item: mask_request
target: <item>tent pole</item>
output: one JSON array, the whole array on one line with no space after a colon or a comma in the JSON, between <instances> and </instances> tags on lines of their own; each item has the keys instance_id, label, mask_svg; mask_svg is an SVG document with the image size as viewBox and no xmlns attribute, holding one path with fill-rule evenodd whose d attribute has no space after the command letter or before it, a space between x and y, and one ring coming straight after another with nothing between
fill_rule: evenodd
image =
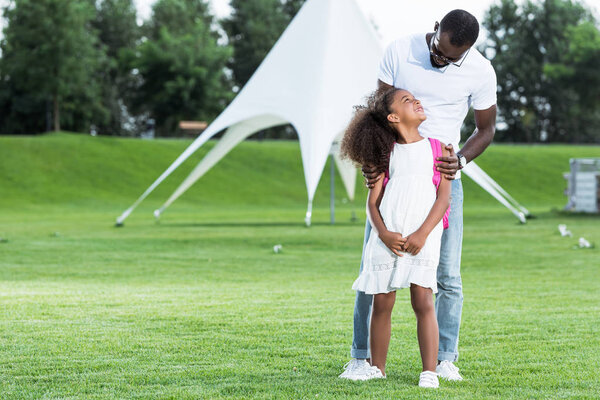
<instances>
[{"instance_id":1,"label":"tent pole","mask_svg":"<svg viewBox=\"0 0 600 400\"><path fill-rule=\"evenodd\" d=\"M312 208L312 200L313 199L309 200L308 206L305 219L305 223L307 227L309 227L311 226Z\"/></svg>"},{"instance_id":2,"label":"tent pole","mask_svg":"<svg viewBox=\"0 0 600 400\"><path fill-rule=\"evenodd\" d=\"M530 212L526 208L521 205L507 192L492 178L484 171L477 165L475 165L476 169L478 170L482 178L486 181L493 187L517 209L523 213L527 217L531 217Z\"/></svg>"},{"instance_id":3,"label":"tent pole","mask_svg":"<svg viewBox=\"0 0 600 400\"><path fill-rule=\"evenodd\" d=\"M309 200L308 203L308 207L306 211L306 216L304 219L304 223L307 225L305 226L310 226L310 221L312 217L312 200Z\"/></svg>"},{"instance_id":4,"label":"tent pole","mask_svg":"<svg viewBox=\"0 0 600 400\"><path fill-rule=\"evenodd\" d=\"M330 213L331 225L335 225L335 165L334 158L333 154L330 155L331 169L331 173L330 180L331 184L330 188Z\"/></svg>"}]
</instances>

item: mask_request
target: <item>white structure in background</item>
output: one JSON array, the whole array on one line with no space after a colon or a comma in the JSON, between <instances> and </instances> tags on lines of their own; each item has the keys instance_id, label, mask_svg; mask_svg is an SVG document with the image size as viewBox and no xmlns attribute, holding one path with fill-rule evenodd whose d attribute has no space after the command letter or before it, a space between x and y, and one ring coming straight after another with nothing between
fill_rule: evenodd
<instances>
[{"instance_id":1,"label":"white structure in background","mask_svg":"<svg viewBox=\"0 0 600 400\"><path fill-rule=\"evenodd\" d=\"M130 208L117 218L117 225L121 225L138 204L192 154L216 134L226 128L225 134L217 144L200 162L159 210L153 212L157 217L234 147L255 132L278 125L291 124L298 134L308 197L308 206L305 222L310 225L314 195L333 143L340 139L353 113L353 106L364 102L364 97L376 88L378 65L384 50L371 24L362 13L354 0L308 0L284 32L255 73L233 101L214 121L157 179ZM464 172L506 206L523 222L528 213L479 168L472 162ZM334 151L334 158L350 200L354 199L357 170L348 162L340 160L338 152Z\"/></svg>"},{"instance_id":2,"label":"white structure in background","mask_svg":"<svg viewBox=\"0 0 600 400\"><path fill-rule=\"evenodd\" d=\"M155 135L155 120L151 118L146 121L145 129L139 136L143 139L154 139Z\"/></svg>"},{"instance_id":3,"label":"white structure in background","mask_svg":"<svg viewBox=\"0 0 600 400\"><path fill-rule=\"evenodd\" d=\"M568 182L568 186L565 193L568 197L568 203L565 207L566 210L582 212L596 213L600 212L600 158L593 158L589 159L570 159L570 168L571 172L563 175Z\"/></svg>"}]
</instances>

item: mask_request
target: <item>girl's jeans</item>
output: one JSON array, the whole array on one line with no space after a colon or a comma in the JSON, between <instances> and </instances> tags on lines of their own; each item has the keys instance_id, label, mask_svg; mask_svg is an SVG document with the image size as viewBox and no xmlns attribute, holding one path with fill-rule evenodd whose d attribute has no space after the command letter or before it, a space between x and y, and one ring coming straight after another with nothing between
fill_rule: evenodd
<instances>
[{"instance_id":1,"label":"girl's jeans","mask_svg":"<svg viewBox=\"0 0 600 400\"><path fill-rule=\"evenodd\" d=\"M462 287L460 272L463 226L463 191L461 179L452 180L451 209L449 217L449 227L443 233L441 243L440 259L437 271L438 292L436 296L435 306L439 329L439 346L438 361L448 360L454 362L458 360L458 343L463 300ZM355 300L353 340L350 357L363 359L370 358L369 339L369 330L372 302L373 296L357 291ZM367 218L363 248L363 253L371 231L369 220ZM364 266L361 260L360 271Z\"/></svg>"}]
</instances>

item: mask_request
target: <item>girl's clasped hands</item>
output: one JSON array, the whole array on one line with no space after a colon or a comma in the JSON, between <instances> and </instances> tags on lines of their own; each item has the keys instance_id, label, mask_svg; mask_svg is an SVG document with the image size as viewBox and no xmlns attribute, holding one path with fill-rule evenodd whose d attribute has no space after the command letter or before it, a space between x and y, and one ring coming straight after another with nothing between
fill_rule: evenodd
<instances>
[{"instance_id":1,"label":"girl's clasped hands","mask_svg":"<svg viewBox=\"0 0 600 400\"><path fill-rule=\"evenodd\" d=\"M420 233L418 230L404 238L400 233L388 231L380 235L380 237L383 242L392 252L402 258L403 253L408 253L414 256L420 252L426 241L427 235Z\"/></svg>"}]
</instances>

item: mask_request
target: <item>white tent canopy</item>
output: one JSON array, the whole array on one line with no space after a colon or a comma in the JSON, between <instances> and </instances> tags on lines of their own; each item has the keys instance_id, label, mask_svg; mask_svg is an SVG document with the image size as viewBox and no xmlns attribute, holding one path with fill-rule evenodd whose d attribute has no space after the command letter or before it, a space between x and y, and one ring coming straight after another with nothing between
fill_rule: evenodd
<instances>
[{"instance_id":1,"label":"white tent canopy","mask_svg":"<svg viewBox=\"0 0 600 400\"><path fill-rule=\"evenodd\" d=\"M376 87L378 63L383 54L383 48L370 23L361 12L354 0L308 0L300 10L252 77L232 102L141 196L138 200L117 219L118 225L168 176L192 154L217 133L226 129L225 134L218 143L202 160L159 210L154 211L156 217L238 144L249 136L261 130L278 125L291 124L298 134L308 197L306 224L310 224L313 198L333 143L340 138L352 114L354 105L363 103L364 97ZM356 171L350 162L342 161L334 150L334 158L350 200L354 198ZM503 203L510 204L499 190L499 186L481 170L474 167L464 171ZM524 223L524 216L516 208L511 207Z\"/></svg>"}]
</instances>

